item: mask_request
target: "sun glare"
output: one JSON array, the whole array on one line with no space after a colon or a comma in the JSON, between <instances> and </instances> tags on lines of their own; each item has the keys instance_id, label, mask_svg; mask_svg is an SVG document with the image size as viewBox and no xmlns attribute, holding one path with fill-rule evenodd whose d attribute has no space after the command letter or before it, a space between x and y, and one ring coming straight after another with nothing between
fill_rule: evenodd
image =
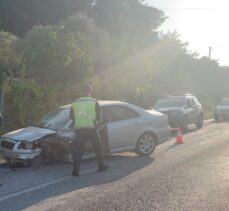
<instances>
[{"instance_id":1,"label":"sun glare","mask_svg":"<svg viewBox=\"0 0 229 211\"><path fill-rule=\"evenodd\" d=\"M213 46L212 54L212 58L218 59L221 65L229 65L229 39L228 41L229 33L229 27L228 29L227 24L229 17L229 13L226 11L229 7L229 2L222 0L212 0L208 1L204 0L182 1L176 0L171 3L171 1L154 1L150 0L151 4L156 6L158 8L163 10L168 18L162 26L161 30L165 32L175 30L180 34L180 38L184 41L189 43L189 49L193 51L197 51L202 56L207 56L209 46Z\"/></svg>"}]
</instances>

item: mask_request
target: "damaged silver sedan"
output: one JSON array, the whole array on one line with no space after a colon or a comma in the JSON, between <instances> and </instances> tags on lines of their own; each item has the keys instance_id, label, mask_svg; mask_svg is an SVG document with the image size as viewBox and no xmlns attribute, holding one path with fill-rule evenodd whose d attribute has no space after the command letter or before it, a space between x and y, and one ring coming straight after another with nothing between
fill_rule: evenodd
<instances>
[{"instance_id":1,"label":"damaged silver sedan","mask_svg":"<svg viewBox=\"0 0 229 211\"><path fill-rule=\"evenodd\" d=\"M134 151L140 155L148 155L152 153L157 145L169 139L170 133L170 129L167 116L158 112L150 110L148 111L128 103L116 101L98 101L102 109L102 113L103 123L98 128L105 154L110 154L127 151ZM69 119L70 105L66 105L55 110L49 113L39 122L31 126L5 134L1 138L0 151L2 155L8 163L16 163L21 162L27 165L32 165L35 160L40 157L50 155L53 150L58 150L61 152L55 153L60 157L60 160L72 160L71 143L75 140L74 131L72 128L72 121ZM84 158L94 157L90 145L88 145Z\"/></svg>"}]
</instances>

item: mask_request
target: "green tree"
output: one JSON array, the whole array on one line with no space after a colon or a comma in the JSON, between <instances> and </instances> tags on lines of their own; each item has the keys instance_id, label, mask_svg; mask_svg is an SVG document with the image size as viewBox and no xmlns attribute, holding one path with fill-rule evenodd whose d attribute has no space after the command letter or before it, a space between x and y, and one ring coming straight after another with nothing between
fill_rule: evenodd
<instances>
[{"instance_id":1,"label":"green tree","mask_svg":"<svg viewBox=\"0 0 229 211\"><path fill-rule=\"evenodd\" d=\"M138 30L142 32L150 33L153 30L157 29L159 25L163 22L165 18L163 12L155 8L143 4L143 1L135 0L119 0L115 1L109 0L96 0L94 4L89 9L89 16L92 17L97 25L108 30L110 33L119 34L131 33L132 32ZM134 33L133 36L137 36Z\"/></svg>"},{"instance_id":2,"label":"green tree","mask_svg":"<svg viewBox=\"0 0 229 211\"><path fill-rule=\"evenodd\" d=\"M20 80L16 79L12 79L9 83L5 94L5 104L6 104L4 113L6 126L7 129L13 129L31 124L37 121L48 111L54 108L58 105L57 100L58 86L42 85L38 85L35 81L31 80L20 79Z\"/></svg>"},{"instance_id":3,"label":"green tree","mask_svg":"<svg viewBox=\"0 0 229 211\"><path fill-rule=\"evenodd\" d=\"M41 0L37 1L25 0L0 0L0 30L8 31L20 37L24 36L34 25L44 25L57 24L61 20L67 19L70 15L71 16L74 12L85 11L90 4L92 0Z\"/></svg>"},{"instance_id":4,"label":"green tree","mask_svg":"<svg viewBox=\"0 0 229 211\"><path fill-rule=\"evenodd\" d=\"M34 27L21 41L19 47L21 50L23 61L25 76L27 78L33 79L41 83L57 84L58 83L78 83L84 80L89 77L93 69L93 61L91 57L86 52L87 43L83 34L77 32L73 34L71 33L65 33L65 25L54 25L52 26L45 26L47 27L38 26Z\"/></svg>"},{"instance_id":5,"label":"green tree","mask_svg":"<svg viewBox=\"0 0 229 211\"><path fill-rule=\"evenodd\" d=\"M76 34L79 33L83 34L83 35L87 41L88 45L86 46L86 50L89 55L93 58L94 62L94 67L95 73L106 71L106 69L113 65L119 61L124 59L129 53L129 47L127 43L122 39L115 37L111 35L103 29L95 25L94 21L86 16L86 14L78 13L68 19L70 20L60 22L65 26L64 33Z\"/></svg>"},{"instance_id":6,"label":"green tree","mask_svg":"<svg viewBox=\"0 0 229 211\"><path fill-rule=\"evenodd\" d=\"M13 76L18 76L19 74L19 68L21 60L20 59L20 55L17 54L15 46L18 40L19 39L15 36L7 32L1 31L0 32L0 86L3 84L7 76L8 77L15 75Z\"/></svg>"},{"instance_id":7,"label":"green tree","mask_svg":"<svg viewBox=\"0 0 229 211\"><path fill-rule=\"evenodd\" d=\"M157 34L153 31L161 25L165 19L164 13L156 8L148 6L141 0L96 0L89 9L88 12L89 17L93 18L96 24L97 25L107 30L110 34L125 37L128 41L132 42L136 40L140 40L144 43L147 43L157 39Z\"/></svg>"}]
</instances>

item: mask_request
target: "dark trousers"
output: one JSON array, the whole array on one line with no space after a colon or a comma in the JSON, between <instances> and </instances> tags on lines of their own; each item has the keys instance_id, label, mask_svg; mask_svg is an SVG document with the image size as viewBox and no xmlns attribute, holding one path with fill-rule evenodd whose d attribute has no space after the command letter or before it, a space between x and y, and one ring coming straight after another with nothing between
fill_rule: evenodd
<instances>
[{"instance_id":1,"label":"dark trousers","mask_svg":"<svg viewBox=\"0 0 229 211\"><path fill-rule=\"evenodd\" d=\"M73 148L74 164L73 171L79 169L83 154L84 154L86 145L89 140L92 145L93 149L96 155L97 162L98 166L98 168L103 166L103 157L102 148L99 136L98 137L97 129L76 129L75 131L75 135L76 139L74 143L73 144Z\"/></svg>"}]
</instances>

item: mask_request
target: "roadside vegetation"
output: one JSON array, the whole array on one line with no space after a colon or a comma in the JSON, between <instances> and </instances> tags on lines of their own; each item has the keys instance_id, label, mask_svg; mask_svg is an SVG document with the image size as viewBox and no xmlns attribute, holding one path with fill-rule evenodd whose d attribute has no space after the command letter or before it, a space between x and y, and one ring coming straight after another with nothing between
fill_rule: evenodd
<instances>
[{"instance_id":1,"label":"roadside vegetation","mask_svg":"<svg viewBox=\"0 0 229 211\"><path fill-rule=\"evenodd\" d=\"M16 1L1 0L0 5L0 84L5 93L4 114L7 130L22 127L38 120L44 113L57 106L70 103L79 96L79 86L86 82L92 83L96 88L95 97L102 99L124 100L146 108L151 108L158 99L169 93L178 92L191 92L199 98L207 112L207 116L210 117L215 104L223 97L228 97L229 68L219 66L218 62L204 57L200 58L197 52L191 52L187 50L188 44L180 41L179 36L175 31L167 34L161 34L157 29L166 19L164 12L145 4L143 0L67 0L63 1L43 0L36 1L26 0Z\"/></svg>"}]
</instances>

